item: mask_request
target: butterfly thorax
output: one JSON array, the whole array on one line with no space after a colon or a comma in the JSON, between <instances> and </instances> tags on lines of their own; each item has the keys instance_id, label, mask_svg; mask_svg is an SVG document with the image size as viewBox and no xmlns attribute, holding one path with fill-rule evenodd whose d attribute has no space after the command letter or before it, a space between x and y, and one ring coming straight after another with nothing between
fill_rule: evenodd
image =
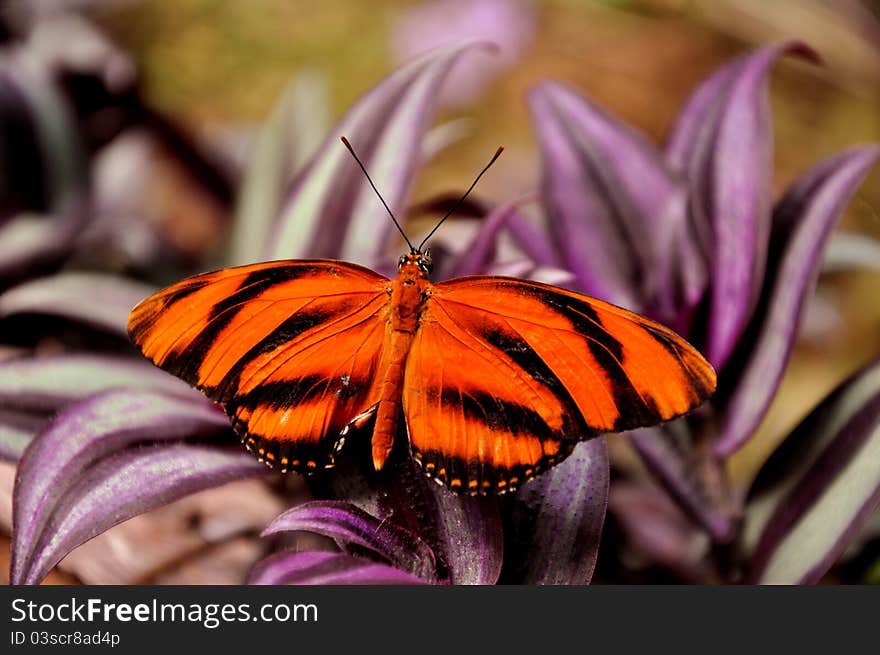
<instances>
[{"instance_id":1,"label":"butterfly thorax","mask_svg":"<svg viewBox=\"0 0 880 655\"><path fill-rule=\"evenodd\" d=\"M415 332L421 307L431 285L428 278L430 270L430 258L421 253L410 253L402 257L399 264L398 275L391 283L389 289L391 297L390 308L390 317L393 329L397 331L411 333Z\"/></svg>"}]
</instances>

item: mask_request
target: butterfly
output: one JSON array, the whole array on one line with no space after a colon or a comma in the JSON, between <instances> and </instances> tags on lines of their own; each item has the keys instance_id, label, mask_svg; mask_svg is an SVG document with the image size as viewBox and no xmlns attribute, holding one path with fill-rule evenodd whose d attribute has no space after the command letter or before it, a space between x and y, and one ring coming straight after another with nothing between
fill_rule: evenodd
<instances>
[{"instance_id":1,"label":"butterfly","mask_svg":"<svg viewBox=\"0 0 880 655\"><path fill-rule=\"evenodd\" d=\"M371 439L372 464L377 472L385 466L400 429L407 435L410 451L427 476L456 492L477 494L508 493L565 458L579 442L606 432L619 432L672 419L698 407L715 389L715 371L696 349L667 327L607 302L550 285L511 277L475 275L431 283L431 252L411 244L410 251L399 258L397 275L393 280L358 264L326 259L274 261L224 269L187 278L147 298L132 310L128 324L129 336L147 358L222 404L245 445L263 462L284 472L312 473L330 466L348 438ZM463 197L501 153L500 148Z\"/></svg>"}]
</instances>

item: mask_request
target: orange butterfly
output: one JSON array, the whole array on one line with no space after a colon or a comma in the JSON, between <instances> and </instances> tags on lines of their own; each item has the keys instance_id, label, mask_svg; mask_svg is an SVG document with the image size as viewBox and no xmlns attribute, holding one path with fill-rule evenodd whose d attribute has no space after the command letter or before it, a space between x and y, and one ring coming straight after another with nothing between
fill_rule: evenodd
<instances>
[{"instance_id":1,"label":"orange butterfly","mask_svg":"<svg viewBox=\"0 0 880 655\"><path fill-rule=\"evenodd\" d=\"M423 243L400 258L397 277L392 280L359 265L329 259L277 261L225 269L188 278L145 299L131 313L127 329L133 341L151 361L193 385L224 407L246 446L268 465L307 474L330 466L349 434L372 425L372 465L381 471L391 451L399 424L406 427L412 453L427 475L455 491L479 494L508 492L566 457L577 443L603 433L651 425L684 414L704 401L716 387L713 368L694 348L669 329L614 305L546 284L499 276L468 276L431 284L431 258ZM463 196L462 201L500 153L500 149Z\"/></svg>"}]
</instances>

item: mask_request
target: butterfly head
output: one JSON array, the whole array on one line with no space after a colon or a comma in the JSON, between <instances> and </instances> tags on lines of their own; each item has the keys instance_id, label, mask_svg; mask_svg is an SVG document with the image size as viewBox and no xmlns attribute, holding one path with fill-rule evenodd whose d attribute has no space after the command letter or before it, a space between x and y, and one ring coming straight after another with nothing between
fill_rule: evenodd
<instances>
[{"instance_id":1,"label":"butterfly head","mask_svg":"<svg viewBox=\"0 0 880 655\"><path fill-rule=\"evenodd\" d=\"M401 256L398 262L398 272L403 273L406 271L411 271L417 273L419 277L427 278L431 274L433 267L430 249L426 249L423 253L415 250Z\"/></svg>"}]
</instances>

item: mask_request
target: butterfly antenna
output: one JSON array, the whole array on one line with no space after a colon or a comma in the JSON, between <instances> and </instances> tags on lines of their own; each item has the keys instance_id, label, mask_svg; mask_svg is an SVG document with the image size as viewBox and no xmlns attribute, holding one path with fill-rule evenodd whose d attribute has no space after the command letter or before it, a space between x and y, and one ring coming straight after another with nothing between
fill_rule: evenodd
<instances>
[{"instance_id":1,"label":"butterfly antenna","mask_svg":"<svg viewBox=\"0 0 880 655\"><path fill-rule=\"evenodd\" d=\"M340 136L341 140L353 157L361 169L372 188L380 200L400 233L412 252L416 252L416 250L410 242L396 218L370 177L365 167L355 152L349 141L345 136Z\"/></svg>"},{"instance_id":2,"label":"butterfly antenna","mask_svg":"<svg viewBox=\"0 0 880 655\"><path fill-rule=\"evenodd\" d=\"M438 222L423 240L418 248L418 252L421 252L422 248L428 240L437 230L449 216L453 214L461 205L486 171L492 166L504 150L504 146L500 146L486 166L481 171L476 177L468 189L453 206Z\"/></svg>"}]
</instances>

